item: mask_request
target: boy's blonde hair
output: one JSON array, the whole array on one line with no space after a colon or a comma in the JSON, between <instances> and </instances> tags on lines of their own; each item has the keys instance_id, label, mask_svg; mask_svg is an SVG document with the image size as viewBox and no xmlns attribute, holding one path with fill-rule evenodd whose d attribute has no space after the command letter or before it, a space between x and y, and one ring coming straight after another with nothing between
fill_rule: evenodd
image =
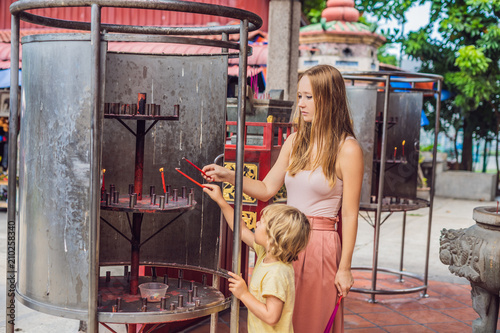
<instances>
[{"instance_id":1,"label":"boy's blonde hair","mask_svg":"<svg viewBox=\"0 0 500 333\"><path fill-rule=\"evenodd\" d=\"M284 204L273 204L265 207L261 213L261 219L265 219L267 234L269 238L269 254L273 255L279 260L285 263L289 263L298 259L298 255L306 246L308 242L310 233L310 224L306 216L302 212L295 208Z\"/></svg>"}]
</instances>

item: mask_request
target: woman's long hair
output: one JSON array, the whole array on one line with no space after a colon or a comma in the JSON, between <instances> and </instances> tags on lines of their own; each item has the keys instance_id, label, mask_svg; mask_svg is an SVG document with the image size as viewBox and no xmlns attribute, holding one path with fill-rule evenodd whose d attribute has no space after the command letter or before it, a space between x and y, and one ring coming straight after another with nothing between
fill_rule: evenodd
<instances>
[{"instance_id":1,"label":"woman's long hair","mask_svg":"<svg viewBox=\"0 0 500 333\"><path fill-rule=\"evenodd\" d=\"M332 188L337 180L335 168L340 144L349 136L355 137L351 118L349 112L344 79L339 71L330 65L318 65L307 70L299 76L299 80L306 75L310 80L315 107L315 111L312 122L305 122L298 111L297 132L292 151L290 164L288 168L289 174L293 176L302 170L314 170L321 166L325 177L329 180L329 184ZM311 161L312 151L316 145L316 156Z\"/></svg>"}]
</instances>

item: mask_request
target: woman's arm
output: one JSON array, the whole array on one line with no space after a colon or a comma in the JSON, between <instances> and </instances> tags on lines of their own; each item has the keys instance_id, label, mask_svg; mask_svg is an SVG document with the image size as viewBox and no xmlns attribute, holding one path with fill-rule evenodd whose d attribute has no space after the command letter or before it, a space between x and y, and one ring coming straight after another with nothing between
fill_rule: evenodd
<instances>
[{"instance_id":1,"label":"woman's arm","mask_svg":"<svg viewBox=\"0 0 500 333\"><path fill-rule=\"evenodd\" d=\"M351 267L352 257L357 235L359 206L364 166L362 150L356 140L346 140L340 149L338 160L338 175L343 181L342 218L342 252L339 266L335 281L336 286L340 294L344 297L347 295L354 282L351 271Z\"/></svg>"},{"instance_id":2,"label":"woman's arm","mask_svg":"<svg viewBox=\"0 0 500 333\"><path fill-rule=\"evenodd\" d=\"M258 318L267 324L273 326L277 324L281 318L284 302L274 296L266 296L266 303L262 303L252 295L249 291L243 278L231 272L228 272L231 277L233 277L227 280L230 282L229 289L237 298L241 300L248 309L250 311Z\"/></svg>"},{"instance_id":3,"label":"woman's arm","mask_svg":"<svg viewBox=\"0 0 500 333\"><path fill-rule=\"evenodd\" d=\"M292 144L295 133L292 133L287 139L283 145L277 160L263 181L251 179L247 177L243 177L243 192L252 197L262 201L267 201L276 194L284 183L284 179L289 163L289 159L292 147ZM203 170L207 175L209 177L203 176L207 181L228 182L234 185L235 181L235 173L221 166L215 164L211 164L203 167Z\"/></svg>"}]
</instances>

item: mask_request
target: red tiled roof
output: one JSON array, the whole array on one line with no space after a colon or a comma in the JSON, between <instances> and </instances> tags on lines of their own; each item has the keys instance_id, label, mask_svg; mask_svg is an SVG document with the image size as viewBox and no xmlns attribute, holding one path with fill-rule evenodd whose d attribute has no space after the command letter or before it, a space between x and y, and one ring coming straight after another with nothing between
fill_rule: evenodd
<instances>
[{"instance_id":1,"label":"red tiled roof","mask_svg":"<svg viewBox=\"0 0 500 333\"><path fill-rule=\"evenodd\" d=\"M247 66L247 77L253 76L260 73L260 72L264 71L264 68L262 67L254 68L256 67ZM239 74L239 66L235 65L229 66L228 67L228 75L233 76L238 76Z\"/></svg>"},{"instance_id":2,"label":"red tiled roof","mask_svg":"<svg viewBox=\"0 0 500 333\"><path fill-rule=\"evenodd\" d=\"M25 36L39 34L62 33L88 33L88 31L82 31L65 29L51 28L41 28L37 29L20 29L20 38ZM11 30L7 29L0 29L0 42L5 43L10 43L11 39ZM253 41L255 37L262 36L266 41L268 38L268 33L264 31L260 30L256 30L248 33L248 39ZM198 36L198 38L213 39L219 39L220 41L220 36L214 35L215 36L207 35L205 36ZM232 41L236 41L239 40L239 34L231 34L229 39Z\"/></svg>"},{"instance_id":3,"label":"red tiled roof","mask_svg":"<svg viewBox=\"0 0 500 333\"><path fill-rule=\"evenodd\" d=\"M220 48L196 45L186 44L152 43L139 42L135 43L123 42L108 42L108 50L115 52L140 53L169 54L193 54L220 53ZM0 69L10 68L10 30L0 30L0 61ZM262 66L267 64L267 45L254 43L252 46L253 50L253 54L248 59L248 66ZM53 29L31 29L28 31L21 31L20 34L21 37L28 35L47 33L52 33L69 32L69 30ZM249 39L252 39L258 35L260 35L266 38L267 34L260 31L249 33ZM238 64L238 58L229 59L229 64ZM231 40L236 40L238 36L231 35ZM22 47L20 50L20 59L22 59ZM212 35L208 38L214 38Z\"/></svg>"},{"instance_id":4,"label":"red tiled roof","mask_svg":"<svg viewBox=\"0 0 500 333\"><path fill-rule=\"evenodd\" d=\"M220 53L220 48L196 45L178 44L148 43L138 43L116 42L108 42L108 50L115 52L140 53L167 54L201 54ZM249 57L247 62L249 66L263 65L267 65L267 45L252 45L252 55ZM239 59L233 58L228 60L230 64L237 64Z\"/></svg>"},{"instance_id":5,"label":"red tiled roof","mask_svg":"<svg viewBox=\"0 0 500 333\"><path fill-rule=\"evenodd\" d=\"M0 43L0 70L2 69L6 69L10 68L10 63L11 65L10 58L11 60L10 49L10 43ZM20 57L21 59L21 54L22 50L20 50ZM20 61L20 65L21 67L21 63Z\"/></svg>"}]
</instances>

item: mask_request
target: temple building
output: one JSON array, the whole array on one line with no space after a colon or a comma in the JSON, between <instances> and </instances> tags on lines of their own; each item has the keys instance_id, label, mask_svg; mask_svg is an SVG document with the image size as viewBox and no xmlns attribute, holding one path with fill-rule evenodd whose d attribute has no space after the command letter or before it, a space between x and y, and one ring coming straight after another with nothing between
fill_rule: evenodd
<instances>
[{"instance_id":1,"label":"temple building","mask_svg":"<svg viewBox=\"0 0 500 333\"><path fill-rule=\"evenodd\" d=\"M377 49L386 42L385 37L372 32L368 26L358 21L360 13L354 6L354 0L329 0L322 14L321 22L305 26L300 29L299 66L299 71L303 71L308 68L320 64L326 64L333 65L341 71L379 71L379 64L377 57Z\"/></svg>"}]
</instances>

